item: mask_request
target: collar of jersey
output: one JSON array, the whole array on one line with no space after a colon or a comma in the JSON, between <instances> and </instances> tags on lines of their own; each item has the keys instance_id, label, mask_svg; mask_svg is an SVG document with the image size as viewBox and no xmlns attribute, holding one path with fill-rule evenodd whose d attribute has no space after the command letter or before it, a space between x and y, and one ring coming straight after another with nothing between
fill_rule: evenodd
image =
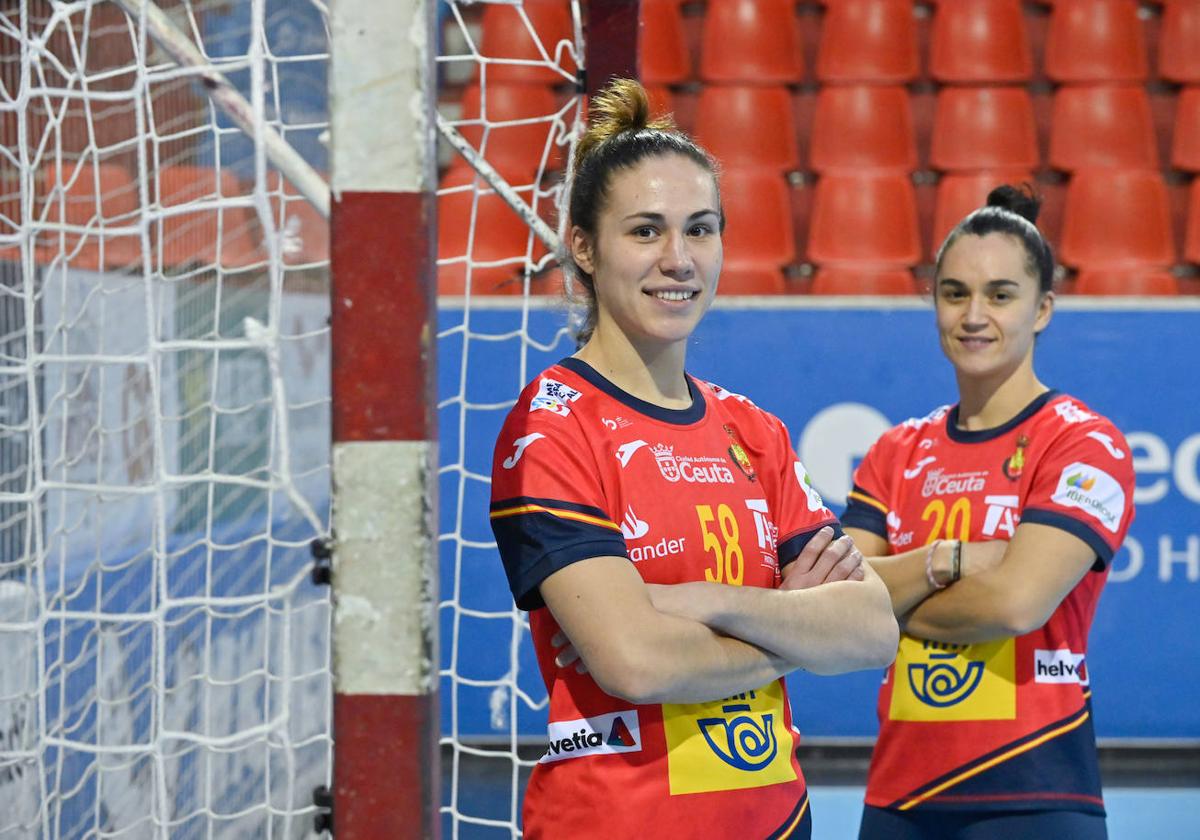
<instances>
[{"instance_id":1,"label":"collar of jersey","mask_svg":"<svg viewBox=\"0 0 1200 840\"><path fill-rule=\"evenodd\" d=\"M561 360L558 364L584 378L587 382L628 407L648 417L667 423L678 425L689 425L704 419L706 402L693 379L685 373L685 377L693 405L684 409L670 409L658 406L640 399L626 392L608 380L586 362L574 357L568 357Z\"/></svg>"},{"instance_id":2,"label":"collar of jersey","mask_svg":"<svg viewBox=\"0 0 1200 840\"><path fill-rule=\"evenodd\" d=\"M946 435L953 441L963 443L979 443L995 439L1014 429L1035 414L1051 400L1060 395L1058 390L1051 389L1036 398L1014 417L1002 425L988 429L974 430L965 430L957 427L959 404L954 405L946 417Z\"/></svg>"}]
</instances>

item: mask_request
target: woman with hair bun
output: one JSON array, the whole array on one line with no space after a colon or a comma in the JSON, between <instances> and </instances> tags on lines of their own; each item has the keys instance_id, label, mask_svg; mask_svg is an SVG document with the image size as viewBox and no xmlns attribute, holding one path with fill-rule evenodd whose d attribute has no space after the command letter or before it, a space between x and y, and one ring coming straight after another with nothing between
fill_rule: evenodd
<instances>
[{"instance_id":1,"label":"woman with hair bun","mask_svg":"<svg viewBox=\"0 0 1200 840\"><path fill-rule=\"evenodd\" d=\"M899 840L1054 838L1088 840L1107 836L1094 736L1086 655L1088 634L1113 553L1120 547L1133 516L1134 473L1129 447L1115 425L1079 400L1041 384L1033 365L1037 335L1049 325L1053 309L1054 255L1035 224L1040 203L1028 192L1003 185L952 230L937 254L934 296L937 327L943 352L955 369L960 401L894 427L878 440L857 469L843 524L888 586L902 631L899 651L878 695L880 731L872 759L860 838Z\"/></svg>"},{"instance_id":2,"label":"woman with hair bun","mask_svg":"<svg viewBox=\"0 0 1200 840\"><path fill-rule=\"evenodd\" d=\"M590 127L576 149L569 186L568 265L588 295L588 312L578 352L540 373L518 397L498 438L493 461L491 522L516 604L526 611L549 702L549 747L530 777L523 810L526 838L628 838L648 832L663 838L808 838L811 819L783 675L799 667L825 674L887 665L896 650L897 630L887 593L813 489L780 421L744 398L685 373L686 342L714 298L722 262L723 216L715 161L667 120L651 121L645 92L637 82L617 80L593 100ZM778 590L781 567L793 572L794 591Z\"/></svg>"}]
</instances>

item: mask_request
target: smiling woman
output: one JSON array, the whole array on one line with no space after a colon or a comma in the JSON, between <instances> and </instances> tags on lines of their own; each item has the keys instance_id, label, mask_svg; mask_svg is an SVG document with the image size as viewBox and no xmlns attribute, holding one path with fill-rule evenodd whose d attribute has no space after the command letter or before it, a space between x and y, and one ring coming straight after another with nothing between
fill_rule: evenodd
<instances>
[{"instance_id":1,"label":"smiling woman","mask_svg":"<svg viewBox=\"0 0 1200 840\"><path fill-rule=\"evenodd\" d=\"M935 292L936 320L941 347L956 373L960 401L894 427L876 442L856 471L844 524L888 586L903 631L899 653L878 695L880 734L873 753L860 839L927 840L951 838L1069 837L1078 840L1099 840L1107 835L1092 724L1086 654L1089 628L1113 556L1134 516L1132 455L1119 430L1076 399L1046 387L1033 371L1036 336L1049 325L1053 309L1053 255L1035 225L1039 203L1021 190L1002 186L952 231L938 253Z\"/></svg>"},{"instance_id":2,"label":"smiling woman","mask_svg":"<svg viewBox=\"0 0 1200 840\"><path fill-rule=\"evenodd\" d=\"M678 341L690 335L714 298L722 262L721 221L718 190L713 172L687 156L674 155L644 159L612 177L606 198L607 206L590 233L577 224L571 230L571 245L576 269L590 278L595 310L595 328L581 356L587 362L626 357L638 367L647 358L650 345L672 344L674 352L660 359L656 366L677 371L673 399L684 400L687 396L682 377L684 344Z\"/></svg>"},{"instance_id":3,"label":"smiling woman","mask_svg":"<svg viewBox=\"0 0 1200 840\"><path fill-rule=\"evenodd\" d=\"M636 82L617 81L594 100L591 127L578 146L570 188L567 266L588 293L589 310L579 352L542 372L519 396L500 434L493 459L491 522L516 604L530 611L530 628L549 697L549 749L530 776L523 812L525 837L632 837L648 831L672 837L810 837L811 817L783 675L799 667L823 674L885 665L893 657L898 632L886 591L813 489L781 422L746 399L685 373L687 340L712 302L721 269L723 221L716 162L668 121L650 121L645 92ZM784 568L797 588L779 589Z\"/></svg>"}]
</instances>

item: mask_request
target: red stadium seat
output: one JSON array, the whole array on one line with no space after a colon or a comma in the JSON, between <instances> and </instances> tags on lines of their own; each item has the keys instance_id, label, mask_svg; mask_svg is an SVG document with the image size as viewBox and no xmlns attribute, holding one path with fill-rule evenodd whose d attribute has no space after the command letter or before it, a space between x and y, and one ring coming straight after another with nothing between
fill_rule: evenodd
<instances>
[{"instance_id":1,"label":"red stadium seat","mask_svg":"<svg viewBox=\"0 0 1200 840\"><path fill-rule=\"evenodd\" d=\"M1191 87L1184 90L1178 95L1171 158L1171 163L1174 168L1192 172L1200 172L1200 87Z\"/></svg>"},{"instance_id":2,"label":"red stadium seat","mask_svg":"<svg viewBox=\"0 0 1200 840\"><path fill-rule=\"evenodd\" d=\"M1200 4L1189 0L1172 0L1164 5L1159 42L1158 65L1159 74L1170 81L1187 84L1200 83L1200 35Z\"/></svg>"},{"instance_id":3,"label":"red stadium seat","mask_svg":"<svg viewBox=\"0 0 1200 840\"><path fill-rule=\"evenodd\" d=\"M523 288L522 263L521 258L526 252L530 229L503 199L493 193L481 180L475 189L480 191L474 225L471 224L475 190L469 189L440 193L438 197L438 260L468 257L472 263L504 262L493 266L473 266L471 272L471 294L520 294ZM468 266L462 260L438 268L439 294L465 294ZM471 185L475 180L474 171L467 169L452 169L444 176L441 191ZM544 251L535 242L533 253L535 258Z\"/></svg>"},{"instance_id":4,"label":"red stadium seat","mask_svg":"<svg viewBox=\"0 0 1200 840\"><path fill-rule=\"evenodd\" d=\"M1084 168L1106 168L1111 167L1157 169L1159 164L1157 146L1149 98L1141 85L1062 86L1055 95L1050 145L1050 165L1057 169L1068 171Z\"/></svg>"},{"instance_id":5,"label":"red stadium seat","mask_svg":"<svg viewBox=\"0 0 1200 840\"><path fill-rule=\"evenodd\" d=\"M816 67L817 78L824 83L860 82L882 84L903 84L916 78L920 71L915 21L912 4L906 0L841 0L829 6L825 13Z\"/></svg>"},{"instance_id":6,"label":"red stadium seat","mask_svg":"<svg viewBox=\"0 0 1200 840\"><path fill-rule=\"evenodd\" d=\"M482 111L481 89L478 84L469 85L463 92L461 120L487 121L485 158L496 168L532 176L539 170L553 127L549 119L558 110L554 95L549 88L541 85L495 83L487 85L486 114ZM485 129L484 124L460 126L459 131L477 151L483 148ZM551 142L547 168L556 169L561 167L559 147ZM537 120L526 124L504 125L530 120Z\"/></svg>"},{"instance_id":7,"label":"red stadium seat","mask_svg":"<svg viewBox=\"0 0 1200 840\"><path fill-rule=\"evenodd\" d=\"M223 268L242 267L262 258L256 239L257 227L252 211L245 207L226 207L219 209L203 209L166 215L151 231L152 246L158 250L159 265L162 269L199 265L218 265ZM211 168L179 165L157 169L158 202L165 210L195 202L210 202L243 194L237 179L230 171L219 171Z\"/></svg>"},{"instance_id":8,"label":"red stadium seat","mask_svg":"<svg viewBox=\"0 0 1200 840\"><path fill-rule=\"evenodd\" d=\"M945 87L938 93L931 146L930 163L934 168L943 170L1034 169L1039 165L1036 125L1032 101L1026 87L1003 87L967 88Z\"/></svg>"},{"instance_id":9,"label":"red stadium seat","mask_svg":"<svg viewBox=\"0 0 1200 840\"><path fill-rule=\"evenodd\" d=\"M920 243L915 192L909 178L904 175L872 174L830 174L822 177L817 184L808 248L809 260L820 265L866 264L895 267L915 265L920 260Z\"/></svg>"},{"instance_id":10,"label":"red stadium seat","mask_svg":"<svg viewBox=\"0 0 1200 840\"><path fill-rule=\"evenodd\" d=\"M1170 266L1176 255L1172 232L1169 201L1165 183L1159 172L1140 170L1084 170L1075 174L1068 189L1064 215L1061 257L1065 264L1086 268L1124 268L1132 266Z\"/></svg>"},{"instance_id":11,"label":"red stadium seat","mask_svg":"<svg viewBox=\"0 0 1200 840\"><path fill-rule=\"evenodd\" d=\"M697 109L696 136L714 156L726 166L756 166L784 171L798 169L799 159L796 130L789 91L783 86L708 86L701 92Z\"/></svg>"},{"instance_id":12,"label":"red stadium seat","mask_svg":"<svg viewBox=\"0 0 1200 840\"><path fill-rule=\"evenodd\" d=\"M1144 81L1149 73L1143 32L1134 0L1059 0L1053 10L1045 51L1045 69L1048 77L1059 83Z\"/></svg>"},{"instance_id":13,"label":"red stadium seat","mask_svg":"<svg viewBox=\"0 0 1200 840\"><path fill-rule=\"evenodd\" d=\"M955 0L938 3L934 18L930 54L930 73L940 82L987 84L1028 81L1033 72L1033 58L1019 0Z\"/></svg>"},{"instance_id":14,"label":"red stadium seat","mask_svg":"<svg viewBox=\"0 0 1200 840\"><path fill-rule=\"evenodd\" d=\"M917 156L908 93L903 87L855 85L846 87L825 85L818 95L811 138L810 165L817 172L873 170L907 172L917 168Z\"/></svg>"},{"instance_id":15,"label":"red stadium seat","mask_svg":"<svg viewBox=\"0 0 1200 840\"><path fill-rule=\"evenodd\" d=\"M1109 296L1169 296L1181 294L1178 281L1168 270L1133 270L1094 270L1081 272L1075 283L1074 293L1084 295Z\"/></svg>"},{"instance_id":16,"label":"red stadium seat","mask_svg":"<svg viewBox=\"0 0 1200 840\"><path fill-rule=\"evenodd\" d=\"M560 42L574 43L573 27L569 5L555 0L526 0L522 5L487 4L483 11L480 55L486 59L500 59L500 62L484 61L482 70L476 69L476 81L481 71L485 73L488 86L500 82L553 85L571 82L577 68L569 52L557 48ZM502 63L511 60L542 62L542 67L536 64ZM561 61L562 73L550 66L557 59Z\"/></svg>"},{"instance_id":17,"label":"red stadium seat","mask_svg":"<svg viewBox=\"0 0 1200 840\"><path fill-rule=\"evenodd\" d=\"M728 169L722 176L721 192L727 227L723 233L725 265L738 267L778 268L793 262L796 256L792 227L788 186L782 174L774 169Z\"/></svg>"},{"instance_id":18,"label":"red stadium seat","mask_svg":"<svg viewBox=\"0 0 1200 840\"><path fill-rule=\"evenodd\" d=\"M655 117L668 114L674 114L676 106L674 98L669 88L665 85L654 85L646 84L645 88L650 105L651 113Z\"/></svg>"},{"instance_id":19,"label":"red stadium seat","mask_svg":"<svg viewBox=\"0 0 1200 840\"><path fill-rule=\"evenodd\" d=\"M1190 190L1189 208L1185 238L1184 258L1190 263L1200 264L1200 177L1193 180Z\"/></svg>"},{"instance_id":20,"label":"red stadium seat","mask_svg":"<svg viewBox=\"0 0 1200 840\"><path fill-rule=\"evenodd\" d=\"M809 292L816 295L876 295L897 296L917 294L917 284L912 274L906 269L885 269L866 267L847 267L822 268L817 272Z\"/></svg>"},{"instance_id":21,"label":"red stadium seat","mask_svg":"<svg viewBox=\"0 0 1200 840\"><path fill-rule=\"evenodd\" d=\"M718 292L721 296L740 295L776 295L789 293L786 282L780 269L737 265L732 267L727 265L723 267L719 282Z\"/></svg>"},{"instance_id":22,"label":"red stadium seat","mask_svg":"<svg viewBox=\"0 0 1200 840\"><path fill-rule=\"evenodd\" d=\"M795 12L793 0L709 0L703 24L700 72L704 81L723 83L785 84L799 81L804 76L804 60L802 47L797 35Z\"/></svg>"},{"instance_id":23,"label":"red stadium seat","mask_svg":"<svg viewBox=\"0 0 1200 840\"><path fill-rule=\"evenodd\" d=\"M127 267L140 261L140 237L133 234L115 235L109 232L113 226L133 227L138 221L139 200L137 186L125 168L114 164L64 162L47 164L41 171L37 192L46 222L91 228L87 233L49 231L40 233L36 242L35 259L43 265L61 255L73 268L95 270ZM20 219L19 202L12 202L17 214L12 219L17 223ZM12 259L19 259L19 250L13 249Z\"/></svg>"},{"instance_id":24,"label":"red stadium seat","mask_svg":"<svg viewBox=\"0 0 1200 840\"><path fill-rule=\"evenodd\" d=\"M938 183L933 220L930 253L931 259L935 259L939 248L951 230L969 213L985 205L988 192L1003 184L1020 184L1034 180L1029 172L1015 171L991 171L974 173L956 173L943 176Z\"/></svg>"},{"instance_id":25,"label":"red stadium seat","mask_svg":"<svg viewBox=\"0 0 1200 840\"><path fill-rule=\"evenodd\" d=\"M640 7L641 20L640 49L640 60L641 80L647 84L667 84L684 82L691 77L691 60L688 50L680 4L682 0L642 0Z\"/></svg>"}]
</instances>

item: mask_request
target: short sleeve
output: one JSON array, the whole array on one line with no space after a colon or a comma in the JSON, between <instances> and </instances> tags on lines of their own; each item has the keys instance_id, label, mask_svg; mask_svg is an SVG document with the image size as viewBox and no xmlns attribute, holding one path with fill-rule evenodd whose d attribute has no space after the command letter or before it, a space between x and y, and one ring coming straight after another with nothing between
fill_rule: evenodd
<instances>
[{"instance_id":1,"label":"short sleeve","mask_svg":"<svg viewBox=\"0 0 1200 840\"><path fill-rule=\"evenodd\" d=\"M549 575L577 561L598 556L627 556L626 545L620 529L607 512L604 491L592 454L574 417L525 410L521 401L507 420L498 439L493 461L490 521L511 590L518 607L527 611L544 606L538 587Z\"/></svg>"},{"instance_id":2,"label":"short sleeve","mask_svg":"<svg viewBox=\"0 0 1200 840\"><path fill-rule=\"evenodd\" d=\"M1120 432L1108 422L1100 418L1093 422L1073 426L1059 438L1039 461L1021 515L1021 521L1060 528L1080 538L1094 550L1098 559L1095 568L1101 569L1108 564L1123 541L1134 515L1133 497L1134 473L1129 447Z\"/></svg>"},{"instance_id":3,"label":"short sleeve","mask_svg":"<svg viewBox=\"0 0 1200 840\"><path fill-rule=\"evenodd\" d=\"M852 489L848 495L847 507L841 518L843 526L861 529L887 539L887 516L890 509L889 477L892 464L888 456L888 439L886 435L875 442L854 472Z\"/></svg>"},{"instance_id":4,"label":"short sleeve","mask_svg":"<svg viewBox=\"0 0 1200 840\"><path fill-rule=\"evenodd\" d=\"M777 551L779 564L783 567L797 557L818 530L828 525L834 529L836 538L842 536L842 530L835 515L825 505L803 464L797 456L786 428L779 420L772 418L777 427L776 434L779 451L776 459L781 465L781 473L777 478L779 499L774 508L780 535Z\"/></svg>"}]
</instances>

